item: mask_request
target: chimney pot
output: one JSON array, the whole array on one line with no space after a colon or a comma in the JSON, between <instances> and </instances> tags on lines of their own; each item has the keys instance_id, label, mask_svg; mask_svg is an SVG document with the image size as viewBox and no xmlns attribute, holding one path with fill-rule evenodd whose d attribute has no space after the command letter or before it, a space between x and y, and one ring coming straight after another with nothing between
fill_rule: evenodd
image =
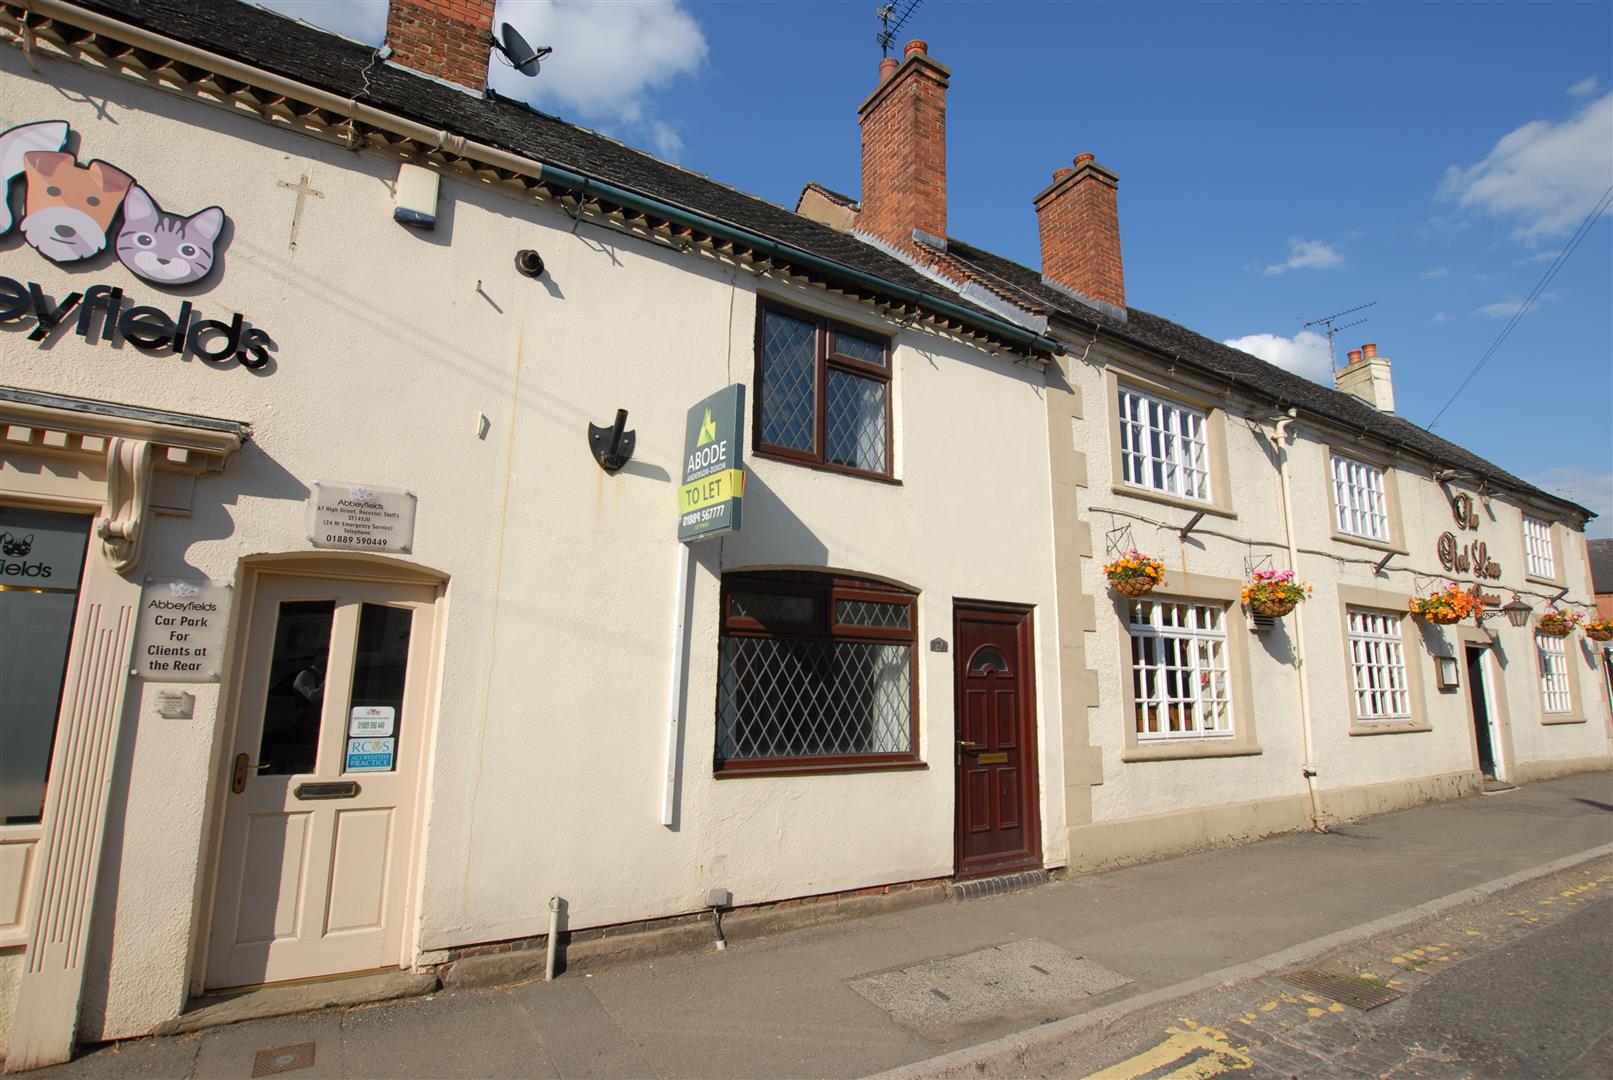
<instances>
[{"instance_id":1,"label":"chimney pot","mask_svg":"<svg viewBox=\"0 0 1613 1080\"><path fill-rule=\"evenodd\" d=\"M1361 354L1364 359L1371 359L1377 357L1377 348L1375 342L1363 343Z\"/></svg>"},{"instance_id":2,"label":"chimney pot","mask_svg":"<svg viewBox=\"0 0 1613 1080\"><path fill-rule=\"evenodd\" d=\"M1361 361L1362 357L1362 350L1357 349L1348 351L1348 362L1353 365Z\"/></svg>"},{"instance_id":3,"label":"chimney pot","mask_svg":"<svg viewBox=\"0 0 1613 1080\"><path fill-rule=\"evenodd\" d=\"M1084 152L1077 155L1073 160L1073 164L1078 167L1094 160L1094 154L1089 152Z\"/></svg>"},{"instance_id":4,"label":"chimney pot","mask_svg":"<svg viewBox=\"0 0 1613 1080\"><path fill-rule=\"evenodd\" d=\"M1074 173L1074 169L1066 167L1062 167L1054 170L1052 176L1054 181L1056 182Z\"/></svg>"},{"instance_id":5,"label":"chimney pot","mask_svg":"<svg viewBox=\"0 0 1613 1080\"><path fill-rule=\"evenodd\" d=\"M923 55L927 55L928 51L927 42L921 39L913 39L906 44L904 52L904 56L911 56L915 54Z\"/></svg>"},{"instance_id":6,"label":"chimney pot","mask_svg":"<svg viewBox=\"0 0 1613 1080\"><path fill-rule=\"evenodd\" d=\"M879 67L879 81L882 83L892 75L900 66L900 62L895 57L886 57L881 60Z\"/></svg>"}]
</instances>

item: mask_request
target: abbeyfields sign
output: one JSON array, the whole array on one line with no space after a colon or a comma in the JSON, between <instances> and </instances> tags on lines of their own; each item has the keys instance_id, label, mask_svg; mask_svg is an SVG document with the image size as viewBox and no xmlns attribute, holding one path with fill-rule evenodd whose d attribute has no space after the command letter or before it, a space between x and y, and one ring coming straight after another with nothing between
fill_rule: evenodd
<instances>
[{"instance_id":1,"label":"abbeyfields sign","mask_svg":"<svg viewBox=\"0 0 1613 1080\"><path fill-rule=\"evenodd\" d=\"M682 482L678 493L679 511L678 540L685 541L699 540L734 532L740 528L745 475L743 469L744 386L736 383L695 404L688 412Z\"/></svg>"}]
</instances>

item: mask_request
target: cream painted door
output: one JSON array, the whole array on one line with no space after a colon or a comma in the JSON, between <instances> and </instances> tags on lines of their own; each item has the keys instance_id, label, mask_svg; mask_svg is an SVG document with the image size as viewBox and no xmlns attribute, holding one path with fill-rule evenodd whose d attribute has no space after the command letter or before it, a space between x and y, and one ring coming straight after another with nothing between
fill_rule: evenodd
<instances>
[{"instance_id":1,"label":"cream painted door","mask_svg":"<svg viewBox=\"0 0 1613 1080\"><path fill-rule=\"evenodd\" d=\"M394 966L400 962L404 900L410 877L424 732L434 593L427 587L267 574L260 577L251 604L231 754L206 977L208 987L235 986Z\"/></svg>"}]
</instances>

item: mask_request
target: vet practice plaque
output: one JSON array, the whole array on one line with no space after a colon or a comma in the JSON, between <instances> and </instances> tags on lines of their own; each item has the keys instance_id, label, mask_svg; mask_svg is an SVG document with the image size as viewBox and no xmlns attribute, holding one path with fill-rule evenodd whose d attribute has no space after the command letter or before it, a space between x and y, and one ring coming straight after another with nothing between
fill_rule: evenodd
<instances>
[{"instance_id":1,"label":"vet practice plaque","mask_svg":"<svg viewBox=\"0 0 1613 1080\"><path fill-rule=\"evenodd\" d=\"M146 580L142 593L136 630L132 674L147 681L188 682L219 682L229 611L230 584L218 581L155 578Z\"/></svg>"},{"instance_id":2,"label":"vet practice plaque","mask_svg":"<svg viewBox=\"0 0 1613 1080\"><path fill-rule=\"evenodd\" d=\"M405 490L368 485L316 481L308 503L308 538L315 548L407 553L412 551L417 496Z\"/></svg>"}]
</instances>

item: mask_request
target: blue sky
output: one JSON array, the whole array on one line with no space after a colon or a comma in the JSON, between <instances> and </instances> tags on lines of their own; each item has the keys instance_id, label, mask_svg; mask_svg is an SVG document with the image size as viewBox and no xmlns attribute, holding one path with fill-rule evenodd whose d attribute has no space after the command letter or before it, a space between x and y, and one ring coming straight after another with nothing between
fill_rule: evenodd
<instances>
[{"instance_id":1,"label":"blue sky","mask_svg":"<svg viewBox=\"0 0 1613 1080\"><path fill-rule=\"evenodd\" d=\"M1032 196L1079 151L1118 171L1128 301L1325 380L1326 340L1303 336L1302 322L1375 300L1368 323L1339 334L1339 354L1370 339L1393 361L1398 412L1427 425L1506 324L1613 178L1613 4L1064 4L927 0L904 28L953 71L949 103L949 232L1034 266L1039 262ZM499 15L556 52L533 81L495 69L499 89L744 190L791 207L806 178L856 196L860 178L856 107L877 80L875 0L848 3L499 1ZM1613 210L1604 215L1435 430L1495 462L1602 513L1591 534L1613 537ZM276 0L268 5L372 42L384 27L385 0Z\"/></svg>"}]
</instances>

